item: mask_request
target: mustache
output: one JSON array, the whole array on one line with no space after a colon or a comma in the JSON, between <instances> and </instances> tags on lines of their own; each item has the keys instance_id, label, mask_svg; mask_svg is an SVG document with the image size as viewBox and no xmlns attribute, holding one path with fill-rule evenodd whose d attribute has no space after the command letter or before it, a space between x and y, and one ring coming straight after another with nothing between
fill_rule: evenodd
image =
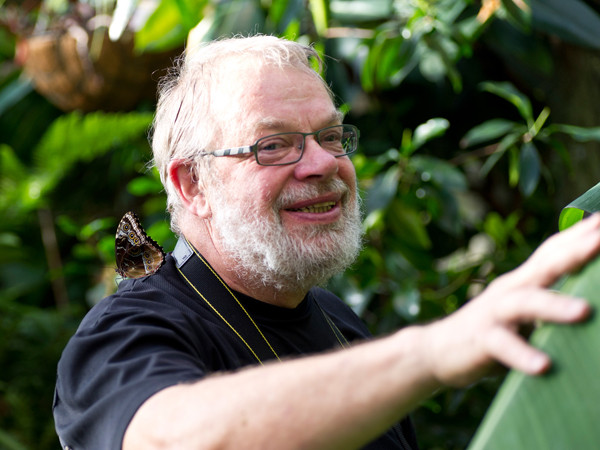
<instances>
[{"instance_id":1,"label":"mustache","mask_svg":"<svg viewBox=\"0 0 600 450\"><path fill-rule=\"evenodd\" d=\"M350 187L340 179L333 179L324 183L303 185L287 189L282 192L276 200L274 204L274 208L276 211L287 208L287 206L300 201L309 200L324 194L335 193L340 195L342 204L346 203L347 199L350 194Z\"/></svg>"}]
</instances>

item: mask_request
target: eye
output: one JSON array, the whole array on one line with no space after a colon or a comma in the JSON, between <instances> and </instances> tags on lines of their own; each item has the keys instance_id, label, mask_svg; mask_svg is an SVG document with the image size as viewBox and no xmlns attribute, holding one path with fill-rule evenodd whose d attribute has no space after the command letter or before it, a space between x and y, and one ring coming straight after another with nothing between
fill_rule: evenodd
<instances>
[{"instance_id":1,"label":"eye","mask_svg":"<svg viewBox=\"0 0 600 450\"><path fill-rule=\"evenodd\" d=\"M333 129L335 130L328 130L320 135L320 140L323 142L333 143L337 143L341 142L342 136L341 130L337 130Z\"/></svg>"},{"instance_id":2,"label":"eye","mask_svg":"<svg viewBox=\"0 0 600 450\"><path fill-rule=\"evenodd\" d=\"M344 138L343 131L341 128L330 128L322 131L319 135L319 141L320 145L332 152L342 152L344 151L342 142Z\"/></svg>"},{"instance_id":3,"label":"eye","mask_svg":"<svg viewBox=\"0 0 600 450\"><path fill-rule=\"evenodd\" d=\"M260 152L272 152L288 148L293 147L293 139L288 136L277 136L275 137L267 137L261 140L257 144L257 150Z\"/></svg>"}]
</instances>

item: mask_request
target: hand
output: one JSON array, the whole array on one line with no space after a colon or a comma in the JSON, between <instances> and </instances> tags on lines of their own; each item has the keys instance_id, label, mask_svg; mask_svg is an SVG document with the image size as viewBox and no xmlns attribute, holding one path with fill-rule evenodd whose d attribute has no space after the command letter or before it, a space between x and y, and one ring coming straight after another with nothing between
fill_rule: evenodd
<instances>
[{"instance_id":1,"label":"hand","mask_svg":"<svg viewBox=\"0 0 600 450\"><path fill-rule=\"evenodd\" d=\"M541 374L550 367L551 361L547 355L529 345L519 334L519 326L539 320L560 323L570 323L583 320L589 315L591 308L585 300L569 297L547 289L562 276L577 269L591 259L600 249L600 214L595 214L567 230L551 237L536 250L525 263L513 271L498 278L479 296L448 317L427 327L429 339L428 345L432 350L429 355L429 363L434 377L442 384L452 386L464 386L483 376L496 361L529 374Z\"/></svg>"}]
</instances>

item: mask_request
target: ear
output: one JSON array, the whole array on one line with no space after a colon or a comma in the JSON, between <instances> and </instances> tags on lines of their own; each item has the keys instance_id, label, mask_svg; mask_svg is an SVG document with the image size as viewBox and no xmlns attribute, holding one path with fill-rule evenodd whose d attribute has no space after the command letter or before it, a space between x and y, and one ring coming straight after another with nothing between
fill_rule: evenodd
<instances>
[{"instance_id":1,"label":"ear","mask_svg":"<svg viewBox=\"0 0 600 450\"><path fill-rule=\"evenodd\" d=\"M211 215L211 210L204 193L202 184L198 178L194 165L188 161L178 160L174 160L169 163L168 170L169 177L185 208L193 214L201 218L209 218Z\"/></svg>"}]
</instances>

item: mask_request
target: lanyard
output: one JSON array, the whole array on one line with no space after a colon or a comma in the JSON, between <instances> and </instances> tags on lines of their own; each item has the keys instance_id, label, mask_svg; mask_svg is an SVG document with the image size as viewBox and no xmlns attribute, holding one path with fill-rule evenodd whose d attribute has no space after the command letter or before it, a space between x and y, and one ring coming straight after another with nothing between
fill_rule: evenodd
<instances>
[{"instance_id":1,"label":"lanyard","mask_svg":"<svg viewBox=\"0 0 600 450\"><path fill-rule=\"evenodd\" d=\"M183 278L211 309L234 333L248 349L262 366L264 360L275 358L280 361L280 357L253 319L229 287L186 238L182 236L178 241L173 253L177 269ZM325 312L313 296L314 300L341 347L345 347L348 343L344 336L332 320ZM207 271L213 275L218 282L204 283L201 291L196 283L207 275ZM213 303L208 299L219 299L218 304Z\"/></svg>"}]
</instances>

